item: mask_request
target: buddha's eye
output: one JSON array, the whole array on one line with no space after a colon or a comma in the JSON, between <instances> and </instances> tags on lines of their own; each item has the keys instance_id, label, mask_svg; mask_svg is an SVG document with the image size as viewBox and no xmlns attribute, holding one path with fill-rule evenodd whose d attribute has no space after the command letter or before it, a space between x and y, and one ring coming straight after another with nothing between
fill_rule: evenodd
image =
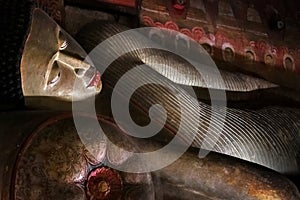
<instances>
[{"instance_id":1,"label":"buddha's eye","mask_svg":"<svg viewBox=\"0 0 300 200\"><path fill-rule=\"evenodd\" d=\"M69 45L66 35L61 31L60 31L58 36L58 40L59 50L65 50L68 46Z\"/></svg>"},{"instance_id":2,"label":"buddha's eye","mask_svg":"<svg viewBox=\"0 0 300 200\"><path fill-rule=\"evenodd\" d=\"M60 79L61 75L61 72L57 63L55 62L50 73L48 80L48 85L52 86L56 84Z\"/></svg>"},{"instance_id":3,"label":"buddha's eye","mask_svg":"<svg viewBox=\"0 0 300 200\"><path fill-rule=\"evenodd\" d=\"M56 76L51 80L49 84L53 85L54 84L59 80L60 76L60 72L58 72Z\"/></svg>"},{"instance_id":4,"label":"buddha's eye","mask_svg":"<svg viewBox=\"0 0 300 200\"><path fill-rule=\"evenodd\" d=\"M59 48L59 50L65 50L68 46L68 41L66 40L64 40L61 44Z\"/></svg>"}]
</instances>

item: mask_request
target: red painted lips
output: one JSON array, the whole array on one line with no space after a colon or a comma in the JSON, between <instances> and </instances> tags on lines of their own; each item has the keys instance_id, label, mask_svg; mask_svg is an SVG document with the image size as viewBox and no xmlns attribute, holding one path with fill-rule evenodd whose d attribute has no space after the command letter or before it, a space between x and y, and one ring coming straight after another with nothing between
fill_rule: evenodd
<instances>
[{"instance_id":1,"label":"red painted lips","mask_svg":"<svg viewBox=\"0 0 300 200\"><path fill-rule=\"evenodd\" d=\"M101 86L101 76L99 71L96 71L95 75L94 76L91 80L89 84L88 83L88 87L93 87L94 86L98 88Z\"/></svg>"}]
</instances>

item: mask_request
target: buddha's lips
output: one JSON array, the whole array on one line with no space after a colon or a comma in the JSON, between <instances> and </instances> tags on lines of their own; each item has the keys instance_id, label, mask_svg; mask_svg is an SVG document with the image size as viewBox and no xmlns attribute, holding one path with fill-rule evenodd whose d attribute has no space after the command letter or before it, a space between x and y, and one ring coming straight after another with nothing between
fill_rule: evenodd
<instances>
[{"instance_id":1,"label":"buddha's lips","mask_svg":"<svg viewBox=\"0 0 300 200\"><path fill-rule=\"evenodd\" d=\"M171 7L173 7L173 14L176 16L180 16L184 14L185 10L185 5L179 4L175 4Z\"/></svg>"},{"instance_id":2,"label":"buddha's lips","mask_svg":"<svg viewBox=\"0 0 300 200\"><path fill-rule=\"evenodd\" d=\"M99 71L96 71L95 75L94 76L91 80L87 87L93 87L91 86L99 87L101 84L101 76Z\"/></svg>"},{"instance_id":3,"label":"buddha's lips","mask_svg":"<svg viewBox=\"0 0 300 200\"><path fill-rule=\"evenodd\" d=\"M181 4L174 4L173 7L175 10L181 11L185 9L185 6Z\"/></svg>"}]
</instances>

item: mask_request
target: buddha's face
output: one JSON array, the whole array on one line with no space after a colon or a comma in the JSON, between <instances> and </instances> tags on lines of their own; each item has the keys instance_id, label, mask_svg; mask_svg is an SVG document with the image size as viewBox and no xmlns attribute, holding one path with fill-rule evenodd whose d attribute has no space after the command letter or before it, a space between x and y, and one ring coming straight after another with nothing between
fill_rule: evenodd
<instances>
[{"instance_id":1,"label":"buddha's face","mask_svg":"<svg viewBox=\"0 0 300 200\"><path fill-rule=\"evenodd\" d=\"M29 34L25 44L22 56L21 65L22 88L24 96L40 96L57 98L65 101L82 100L98 93L101 91L102 86L100 78L100 74L93 65L85 61L87 55L80 45L43 11L39 9L35 9L33 13L32 21Z\"/></svg>"}]
</instances>

